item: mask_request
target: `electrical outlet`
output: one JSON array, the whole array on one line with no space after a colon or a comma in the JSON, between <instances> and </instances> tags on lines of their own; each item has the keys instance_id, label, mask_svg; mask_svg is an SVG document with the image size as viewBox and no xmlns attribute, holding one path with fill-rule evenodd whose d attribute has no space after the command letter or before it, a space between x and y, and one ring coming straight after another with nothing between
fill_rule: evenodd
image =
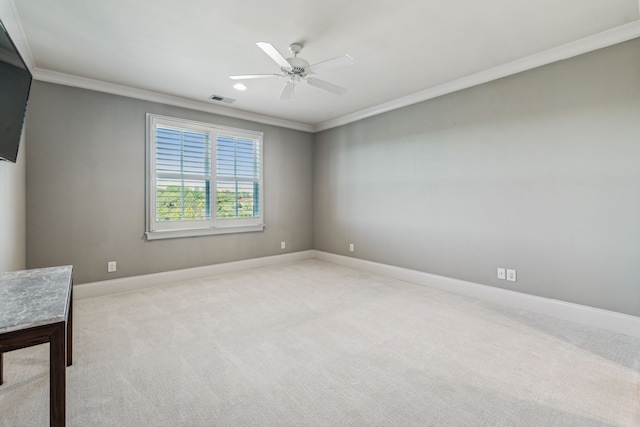
<instances>
[{"instance_id":1,"label":"electrical outlet","mask_svg":"<svg viewBox=\"0 0 640 427\"><path fill-rule=\"evenodd\" d=\"M516 281L516 270L512 269L507 269L506 271L507 277L505 278L509 281L517 282Z\"/></svg>"},{"instance_id":2,"label":"electrical outlet","mask_svg":"<svg viewBox=\"0 0 640 427\"><path fill-rule=\"evenodd\" d=\"M112 272L116 272L117 268L116 265L116 261L110 261L109 263L108 261L107 271L111 273Z\"/></svg>"},{"instance_id":3,"label":"electrical outlet","mask_svg":"<svg viewBox=\"0 0 640 427\"><path fill-rule=\"evenodd\" d=\"M498 279L505 280L506 278L506 269L504 268L497 268L497 277Z\"/></svg>"},{"instance_id":4,"label":"electrical outlet","mask_svg":"<svg viewBox=\"0 0 640 427\"><path fill-rule=\"evenodd\" d=\"M287 242L283 241L281 243L281 249L285 249L286 247L286 243Z\"/></svg>"},{"instance_id":5,"label":"electrical outlet","mask_svg":"<svg viewBox=\"0 0 640 427\"><path fill-rule=\"evenodd\" d=\"M352 242L350 245L349 243L349 250L350 252L354 252L355 250L355 246Z\"/></svg>"}]
</instances>

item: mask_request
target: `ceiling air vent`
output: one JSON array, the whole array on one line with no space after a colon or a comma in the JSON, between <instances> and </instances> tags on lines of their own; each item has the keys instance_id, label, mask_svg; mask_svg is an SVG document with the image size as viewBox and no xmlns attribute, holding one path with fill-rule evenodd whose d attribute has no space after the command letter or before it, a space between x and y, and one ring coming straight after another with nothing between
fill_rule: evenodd
<instances>
[{"instance_id":1,"label":"ceiling air vent","mask_svg":"<svg viewBox=\"0 0 640 427\"><path fill-rule=\"evenodd\" d=\"M230 104L236 101L237 100L233 99L216 95L212 95L209 99L214 101L227 103Z\"/></svg>"}]
</instances>

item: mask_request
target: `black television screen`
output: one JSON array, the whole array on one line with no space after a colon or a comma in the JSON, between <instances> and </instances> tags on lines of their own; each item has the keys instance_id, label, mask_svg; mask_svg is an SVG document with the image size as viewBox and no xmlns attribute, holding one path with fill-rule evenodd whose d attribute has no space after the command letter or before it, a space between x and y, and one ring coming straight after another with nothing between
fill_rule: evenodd
<instances>
[{"instance_id":1,"label":"black television screen","mask_svg":"<svg viewBox=\"0 0 640 427\"><path fill-rule=\"evenodd\" d=\"M32 77L29 71L3 25L0 20L0 160L16 161L25 114Z\"/></svg>"}]
</instances>

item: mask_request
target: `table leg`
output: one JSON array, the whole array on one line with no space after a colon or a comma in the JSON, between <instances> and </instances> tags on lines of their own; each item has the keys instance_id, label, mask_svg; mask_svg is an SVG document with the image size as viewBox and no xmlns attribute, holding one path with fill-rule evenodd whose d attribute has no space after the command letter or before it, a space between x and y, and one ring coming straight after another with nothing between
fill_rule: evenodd
<instances>
[{"instance_id":1,"label":"table leg","mask_svg":"<svg viewBox=\"0 0 640 427\"><path fill-rule=\"evenodd\" d=\"M55 427L64 427L66 420L65 404L66 396L66 387L65 338L65 322L60 322L53 332L50 337L50 426Z\"/></svg>"},{"instance_id":2,"label":"table leg","mask_svg":"<svg viewBox=\"0 0 640 427\"><path fill-rule=\"evenodd\" d=\"M73 330L72 322L73 320L73 293L71 289L69 306L69 310L68 314L66 330L66 366L72 366L72 352Z\"/></svg>"},{"instance_id":3,"label":"table leg","mask_svg":"<svg viewBox=\"0 0 640 427\"><path fill-rule=\"evenodd\" d=\"M0 352L0 385L4 384L3 383L3 354L4 353Z\"/></svg>"}]
</instances>

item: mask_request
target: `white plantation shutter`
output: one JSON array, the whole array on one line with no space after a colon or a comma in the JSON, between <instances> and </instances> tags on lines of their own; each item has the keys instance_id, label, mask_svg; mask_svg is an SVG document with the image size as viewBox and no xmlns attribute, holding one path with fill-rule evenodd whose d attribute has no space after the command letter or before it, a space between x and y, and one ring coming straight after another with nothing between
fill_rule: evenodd
<instances>
[{"instance_id":1,"label":"white plantation shutter","mask_svg":"<svg viewBox=\"0 0 640 427\"><path fill-rule=\"evenodd\" d=\"M148 114L147 159L147 239L263 230L262 133L221 127L208 124Z\"/></svg>"},{"instance_id":2,"label":"white plantation shutter","mask_svg":"<svg viewBox=\"0 0 640 427\"><path fill-rule=\"evenodd\" d=\"M260 216L261 162L260 143L259 139L236 134L220 133L216 135L216 190L218 199L217 218L256 218Z\"/></svg>"},{"instance_id":3,"label":"white plantation shutter","mask_svg":"<svg viewBox=\"0 0 640 427\"><path fill-rule=\"evenodd\" d=\"M155 159L156 221L190 221L205 220L210 218L211 149L211 137L209 132L183 129L157 124L155 130Z\"/></svg>"}]
</instances>

